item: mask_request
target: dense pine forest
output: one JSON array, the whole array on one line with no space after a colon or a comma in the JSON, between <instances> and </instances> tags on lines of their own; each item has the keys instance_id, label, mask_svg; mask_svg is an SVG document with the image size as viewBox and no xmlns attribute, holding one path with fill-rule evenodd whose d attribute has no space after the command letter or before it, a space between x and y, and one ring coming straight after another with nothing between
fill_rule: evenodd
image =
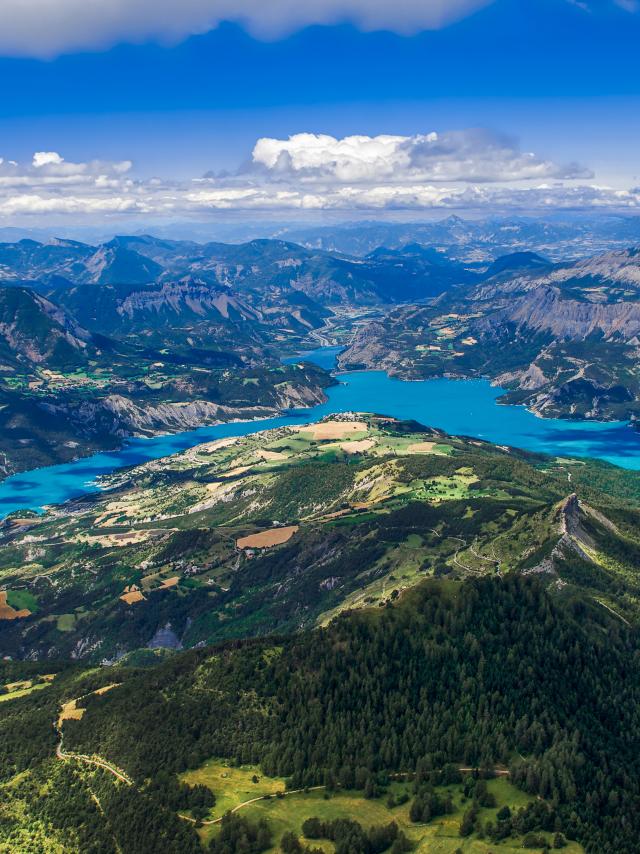
<instances>
[{"instance_id":1,"label":"dense pine forest","mask_svg":"<svg viewBox=\"0 0 640 854\"><path fill-rule=\"evenodd\" d=\"M45 701L28 698L17 715L4 715L0 726L3 773L7 776L50 761L56 743L51 723L60 690L87 693L102 684L118 682L119 688L81 700L86 710L82 719L65 721L65 748L105 756L134 778L140 841L131 851L151 851L159 838L168 839L166 850L198 850L193 829L176 819L176 809L207 804L201 793L178 786L176 774L198 766L212 756L226 757L233 763L257 763L267 775L287 777L289 788L324 785L327 790L361 788L374 798L394 774L410 774L414 782L414 814L438 814L432 791L449 767L510 768L512 782L544 800L544 825L600 854L635 851L640 833L640 651L636 632L580 598L556 604L538 580L513 576L456 583L430 580L385 607L345 614L327 628L289 637L230 642L219 647L186 652L148 669L121 667L63 674ZM468 825L474 827L473 804Z\"/></svg>"}]
</instances>

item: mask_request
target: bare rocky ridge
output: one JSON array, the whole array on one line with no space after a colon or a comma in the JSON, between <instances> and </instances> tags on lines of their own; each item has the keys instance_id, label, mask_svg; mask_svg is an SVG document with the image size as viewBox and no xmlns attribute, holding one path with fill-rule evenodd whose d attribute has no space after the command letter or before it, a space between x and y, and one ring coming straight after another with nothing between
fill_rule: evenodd
<instances>
[{"instance_id":1,"label":"bare rocky ridge","mask_svg":"<svg viewBox=\"0 0 640 854\"><path fill-rule=\"evenodd\" d=\"M276 416L283 409L312 406L323 402L326 398L321 389L290 384L277 390L277 406L232 407L204 400L140 405L128 397L113 394L96 401L87 401L71 411L62 404L54 404L46 406L52 414L72 415L78 424L90 430L100 425L112 435L120 438L156 435L163 432L176 432L233 421L243 421Z\"/></svg>"}]
</instances>

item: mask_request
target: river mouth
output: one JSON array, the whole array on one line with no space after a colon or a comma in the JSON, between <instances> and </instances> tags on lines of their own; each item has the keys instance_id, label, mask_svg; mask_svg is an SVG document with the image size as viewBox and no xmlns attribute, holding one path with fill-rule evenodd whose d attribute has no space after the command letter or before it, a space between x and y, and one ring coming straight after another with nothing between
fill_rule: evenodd
<instances>
[{"instance_id":1,"label":"river mouth","mask_svg":"<svg viewBox=\"0 0 640 854\"><path fill-rule=\"evenodd\" d=\"M373 412L404 420L413 420L455 435L463 435L553 456L594 458L633 470L640 470L640 434L624 422L575 422L537 418L523 407L499 405L496 399L505 391L484 380L435 379L411 382L390 378L382 370L339 374L339 384L327 389L328 401L309 409L291 411L279 417L256 421L228 423L169 435L131 440L120 450L100 453L69 463L34 470L11 476L0 484L0 518L19 510L43 511L43 507L102 490L98 478L124 468L180 452L200 443L231 436L241 436L291 424L305 424L334 413L350 411ZM331 369L341 348L323 347L298 357Z\"/></svg>"}]
</instances>

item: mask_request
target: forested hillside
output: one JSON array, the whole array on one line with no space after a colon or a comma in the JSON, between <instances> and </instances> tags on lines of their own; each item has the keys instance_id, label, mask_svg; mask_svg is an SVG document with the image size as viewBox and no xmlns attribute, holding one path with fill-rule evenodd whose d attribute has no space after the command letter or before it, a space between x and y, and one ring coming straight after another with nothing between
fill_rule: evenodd
<instances>
[{"instance_id":1,"label":"forested hillside","mask_svg":"<svg viewBox=\"0 0 640 854\"><path fill-rule=\"evenodd\" d=\"M186 826L171 817L197 795L179 792L175 775L200 766L211 757L224 757L233 764L256 763L264 774L287 778L289 788L320 785L332 790L366 789L372 798L389 786L389 774L414 774L415 798L441 785L443 767L509 767L514 784L546 801L545 826L581 842L590 853L633 852L640 829L640 679L638 633L581 599L556 604L537 579L515 577L469 580L461 585L431 580L384 607L343 615L327 628L296 636L232 643L182 654L144 671L123 665L82 675L77 671L57 675L52 686L25 699L4 704L16 711L1 717L4 776L49 774L56 738L50 726L59 704L73 696L85 711L64 721L64 750L102 758L133 779L130 791L143 800L137 819L148 830L148 841L134 851L151 851L155 832L167 833L168 851L181 850ZM472 813L467 820L472 834L492 832ZM29 814L55 793L45 787ZM90 693L102 685L112 687L102 693Z\"/></svg>"}]
</instances>

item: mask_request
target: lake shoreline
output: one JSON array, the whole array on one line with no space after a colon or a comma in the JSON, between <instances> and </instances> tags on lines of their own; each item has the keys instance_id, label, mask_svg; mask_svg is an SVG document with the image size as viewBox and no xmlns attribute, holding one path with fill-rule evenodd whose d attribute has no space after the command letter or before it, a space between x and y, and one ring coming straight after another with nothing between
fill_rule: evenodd
<instances>
[{"instance_id":1,"label":"lake shoreline","mask_svg":"<svg viewBox=\"0 0 640 854\"><path fill-rule=\"evenodd\" d=\"M596 459L633 470L640 470L640 434L627 422L578 422L537 417L522 405L505 404L498 401L503 391L485 379L441 378L408 382L388 375L383 371L333 372L338 383L326 389L327 401L304 409L287 410L275 416L245 421L230 421L170 434L128 440L120 449L81 457L74 462L36 469L11 476L0 483L0 519L16 511L34 510L41 513L43 508L101 491L100 478L126 468L175 454L201 443L230 436L241 436L281 426L310 423L332 414L347 412L373 412L402 420L412 420L453 435L462 435L545 455ZM331 354L321 347L316 356L326 363ZM313 358L314 352L304 354L304 358Z\"/></svg>"}]
</instances>

